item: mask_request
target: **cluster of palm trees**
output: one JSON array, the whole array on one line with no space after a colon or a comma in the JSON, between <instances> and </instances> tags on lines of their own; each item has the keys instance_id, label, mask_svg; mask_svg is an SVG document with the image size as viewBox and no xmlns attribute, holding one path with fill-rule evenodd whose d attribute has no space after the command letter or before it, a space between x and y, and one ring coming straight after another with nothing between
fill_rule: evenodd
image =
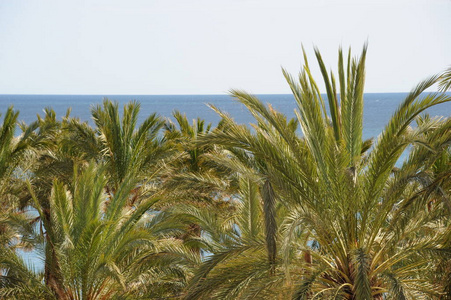
<instances>
[{"instance_id":1,"label":"cluster of palm trees","mask_svg":"<svg viewBox=\"0 0 451 300\"><path fill-rule=\"evenodd\" d=\"M381 299L451 299L451 118L433 118L423 113L427 108L451 100L451 96L445 92L451 85L449 71L421 82L408 94L378 137L368 140L362 139L366 46L356 59L339 51L338 80L328 73L318 50L316 55L328 97L323 96L312 76L306 56L304 66L297 79L283 72L297 102L296 119L291 119L243 91L231 91L232 96L247 107L256 121L250 126L237 124L227 113L211 106L222 118L215 128L198 118L191 124L181 112L174 112L172 121L153 114L138 125L139 102L129 102L120 113L117 103L107 100L91 109L94 127L67 114L61 121L50 108L32 124L18 124L18 112L10 107L4 115L0 135L0 299ZM42 270L31 265L20 255L24 251L32 251L43 260ZM422 93L437 83L443 92ZM407 151L409 156L401 162L401 155Z\"/></svg>"}]
</instances>

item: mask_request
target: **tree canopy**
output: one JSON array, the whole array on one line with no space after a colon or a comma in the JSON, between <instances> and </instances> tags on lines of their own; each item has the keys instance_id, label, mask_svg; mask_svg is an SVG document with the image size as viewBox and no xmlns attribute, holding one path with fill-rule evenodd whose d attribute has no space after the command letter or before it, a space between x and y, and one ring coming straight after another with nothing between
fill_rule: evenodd
<instances>
[{"instance_id":1,"label":"tree canopy","mask_svg":"<svg viewBox=\"0 0 451 300\"><path fill-rule=\"evenodd\" d=\"M245 91L233 90L229 93L248 109L254 120L251 126L237 124L229 114L211 105L222 119L216 127L198 118L191 123L183 113L175 111L171 120L153 113L138 124L139 102L129 102L120 114L118 103L106 99L91 110L94 126L70 116L70 111L60 121L50 108L32 124L17 124L18 111L8 107L0 127L0 201L3 213L0 217L0 299L389 299L451 299L451 117L430 117L424 110L451 100L449 70L420 82L404 99L379 135L367 140L363 139L363 122L366 44L358 57L338 50L338 75L327 71L319 50L315 49L316 59L326 91L321 93L305 53L303 66L297 78L282 70L296 102L295 119L289 118ZM43 259L43 271L37 270L25 262L18 251L33 251ZM425 92L437 85L441 92ZM408 151L408 157L401 161L402 154Z\"/></svg>"}]
</instances>

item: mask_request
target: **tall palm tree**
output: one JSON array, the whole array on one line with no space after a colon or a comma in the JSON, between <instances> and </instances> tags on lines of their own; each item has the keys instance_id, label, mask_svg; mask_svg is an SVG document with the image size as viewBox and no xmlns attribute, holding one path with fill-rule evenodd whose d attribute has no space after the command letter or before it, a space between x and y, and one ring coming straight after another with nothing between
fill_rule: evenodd
<instances>
[{"instance_id":1,"label":"tall palm tree","mask_svg":"<svg viewBox=\"0 0 451 300\"><path fill-rule=\"evenodd\" d=\"M147 183L157 183L157 174L161 167L162 159L166 157L171 153L165 140L159 133L164 123L156 114L152 114L138 126L139 103L131 102L125 105L121 118L118 104L105 99L102 105L92 107L92 116L97 127L93 128L86 122L82 122L78 119L70 117L70 110L61 121L57 121L55 111L47 109L44 118L39 118L39 131L35 134L47 142L40 145L37 160L32 169L35 184L42 184L37 191L38 198L47 199L52 186L53 179L58 178L66 184L70 184L75 164L83 165L92 160L105 164L108 170L108 183L106 187L107 191L113 193L126 177L135 177L140 185L131 191L136 197L132 198L130 203L139 198L139 194L153 185ZM23 203L29 203L30 198L25 196Z\"/></svg>"},{"instance_id":2,"label":"tall palm tree","mask_svg":"<svg viewBox=\"0 0 451 300\"><path fill-rule=\"evenodd\" d=\"M114 189L127 177L132 176L144 179L151 177L158 169L158 164L161 158L167 154L167 148L165 148L164 141L158 133L165 123L155 114L149 115L138 127L138 115L140 108L140 103L133 101L124 106L121 120L119 114L118 104L105 99L102 106L98 105L92 108L92 116L96 126L96 132L101 142L101 147L100 152L106 163L112 187Z\"/></svg>"},{"instance_id":3,"label":"tall palm tree","mask_svg":"<svg viewBox=\"0 0 451 300\"><path fill-rule=\"evenodd\" d=\"M363 89L366 51L365 46L360 57L353 60L350 53L345 64L341 49L339 53L339 98L337 92L335 76L327 74L319 50L316 54L326 87L330 118L323 98L313 78L306 57L304 67L297 81L284 72L298 106L296 114L303 135L302 139L293 138L294 132L283 126L282 115L265 106L256 98L244 92L232 91L232 95L245 105L257 120L254 134L229 121L224 127L230 129L210 136L209 141L244 150L265 162L268 178L278 196L277 201L283 204L289 212L277 234L279 265L274 274L274 278L282 276L286 282L297 286L292 296L297 299L309 299L314 297L348 299L381 299L385 297L405 299L423 297L440 294L439 287L429 280L423 271L431 261L421 252L437 248L447 227L441 227L431 235L430 227L444 218L427 211L428 194L422 193L423 189L401 174L409 170L410 175L420 173L426 166L420 162L403 166L400 173L394 175L395 166L401 155L410 144L429 144L425 134L432 128L428 123L413 129L408 125L428 107L451 100L446 94L433 93L422 95L425 90L437 82L439 76L433 76L416 86L401 104L368 153L370 143L362 140ZM241 295L246 295L257 286L244 281L240 283ZM432 162L437 155L435 151L426 151L425 156ZM436 151L442 152L446 150L445 141ZM201 292L204 286L200 282L196 289ZM449 138L449 132L441 131L446 136L443 141ZM239 272L239 266L229 265Z\"/></svg>"},{"instance_id":4,"label":"tall palm tree","mask_svg":"<svg viewBox=\"0 0 451 300\"><path fill-rule=\"evenodd\" d=\"M45 262L53 265L51 276L40 282L34 274L23 267L23 263L13 254L1 255L1 268L9 271L2 279L6 288L0 290L1 296L29 297L31 291L25 288L24 283L32 282L44 292L59 299L98 299L146 298L176 292L182 286L189 269L189 259L194 259L193 264L197 258L184 249L183 245L172 239L166 238L164 232L169 229L155 221L162 220L162 216L146 221L150 217L147 213L154 203L159 199L155 197L146 197L132 208L126 205L136 181L132 178L125 178L111 197L102 192L107 183L106 168L91 163L80 173L76 170L72 187L65 186L61 181L54 180L50 201L50 223L36 197L32 192L36 207L43 220L43 232L46 236L46 243L51 244L50 251L45 251ZM158 291L159 285L163 285L165 289Z\"/></svg>"},{"instance_id":5,"label":"tall palm tree","mask_svg":"<svg viewBox=\"0 0 451 300\"><path fill-rule=\"evenodd\" d=\"M69 112L62 121L57 121L55 112L47 108L43 118L38 117L32 137L41 143L34 143L35 159L29 174L33 193L23 193L22 206L30 205L40 212L38 218L33 218L33 222L40 220L41 237L38 231L33 233L33 226L24 222L15 225L23 234L21 244L26 241L31 245L44 249L45 262L42 277L45 284L44 290L60 298L69 297L65 280L73 279L76 274L64 274L62 259L65 255L77 259L73 253L60 253L61 234L58 230L60 220L54 218L58 211L54 196L56 190L66 189L75 197L79 173L89 165L90 159L106 165L98 175L100 181L96 181L97 186L107 190L109 197L102 196L103 210L97 211L105 222L105 212L117 195L119 189L128 190L128 194L121 195L122 199L127 199L127 208L118 209L124 213L136 210L149 196L146 182L155 178L156 167L166 152L158 133L163 123L155 114L151 116L135 131L139 107L138 103L131 103L124 108L123 122L119 121L118 104L105 101L103 110L99 105L93 112L99 126L96 130L74 118L69 118ZM140 273L129 277L132 288L126 294L149 295L166 295L181 288L184 282L179 275L190 271L189 267L180 267L176 262L183 260L177 252L184 252L175 244L164 237L174 230L163 226L164 213L154 219L146 225L141 223L141 232L148 232L148 237L152 237L154 244L153 252L147 250L148 257L139 259L141 264ZM175 262L174 268L169 266L165 272L159 267L163 261ZM162 230L160 241L155 243L155 233L152 228ZM68 215L59 218L75 219L77 216ZM12 224L12 218L8 217L4 220ZM36 274L35 281L39 281L40 274ZM166 249L165 253L159 253L159 249ZM90 177L96 177L95 172L91 172ZM73 201L65 206L78 204ZM153 263L145 266L145 261ZM18 257L14 262L21 262ZM14 263L6 261L6 265ZM17 289L17 285L9 288ZM11 272L6 278L12 277ZM93 185L79 183L78 185ZM79 222L88 221L84 219Z\"/></svg>"}]
</instances>

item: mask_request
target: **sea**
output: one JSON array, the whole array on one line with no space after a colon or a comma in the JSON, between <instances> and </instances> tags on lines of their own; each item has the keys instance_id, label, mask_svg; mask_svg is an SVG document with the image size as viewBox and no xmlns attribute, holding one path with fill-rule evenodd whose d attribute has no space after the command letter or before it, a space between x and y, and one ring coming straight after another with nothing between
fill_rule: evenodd
<instances>
[{"instance_id":1,"label":"sea","mask_svg":"<svg viewBox=\"0 0 451 300\"><path fill-rule=\"evenodd\" d=\"M177 110L186 114L189 120L199 118L216 125L220 118L207 104L212 104L233 117L235 121L241 124L248 124L254 122L253 118L244 106L227 94L220 95L0 95L0 113L4 113L9 105L20 111L19 120L28 124L36 120L38 114L44 116L44 108L52 108L56 113L58 118L65 117L68 108L71 108L71 116L76 117L93 125L91 117L91 110L94 105L101 105L104 98L119 102L121 106L133 100L140 102L141 108L138 122L143 121L146 117L155 112L166 118L171 118L173 111ZM365 93L364 98L364 130L363 134L365 138L377 137L402 101L408 93ZM297 106L292 94L265 94L256 96L264 103L271 104L273 108L285 114L291 118L295 117L294 110ZM438 105L427 110L430 115L447 117L451 116L451 102Z\"/></svg>"},{"instance_id":2,"label":"sea","mask_svg":"<svg viewBox=\"0 0 451 300\"><path fill-rule=\"evenodd\" d=\"M172 113L176 110L186 114L189 120L199 118L216 125L221 118L207 105L212 104L232 116L237 123L244 124L249 124L254 122L253 118L244 106L228 95L89 95L0 95L0 113L4 114L8 107L12 106L19 111L19 120L29 124L37 119L37 115L44 116L44 108L52 108L60 119L66 115L67 109L71 108L71 116L76 117L93 125L91 117L91 109L97 105L101 105L104 98L119 102L120 107L131 101L135 100L140 103L141 108L138 122L143 121L146 117L155 112L165 118L171 119ZM384 128L388 121L399 105L407 95L407 93L365 93L364 98L363 138L367 139L372 137L376 138ZM264 95L255 95L264 103L271 104L272 107L291 118L295 117L294 110L297 104L291 94L266 94ZM38 271L43 270L43 263L38 252L28 252L18 251L20 254L31 267ZM451 117L451 102L438 105L427 110L431 116ZM407 157L406 152L400 160L401 161Z\"/></svg>"}]
</instances>

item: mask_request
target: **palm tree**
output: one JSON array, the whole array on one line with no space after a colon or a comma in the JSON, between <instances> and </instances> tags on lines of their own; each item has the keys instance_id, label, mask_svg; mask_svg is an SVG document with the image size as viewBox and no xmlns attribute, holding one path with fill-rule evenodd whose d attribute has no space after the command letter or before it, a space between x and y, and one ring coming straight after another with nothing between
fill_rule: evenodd
<instances>
[{"instance_id":1,"label":"palm tree","mask_svg":"<svg viewBox=\"0 0 451 300\"><path fill-rule=\"evenodd\" d=\"M133 176L140 179L149 179L158 169L158 164L161 158L167 155L167 148L165 148L164 141L158 134L164 123L156 114L152 114L143 121L136 130L140 105L137 101L133 101L124 106L122 120L120 120L118 108L118 104L105 99L102 106L98 105L92 108L92 117L97 127L96 132L101 142L101 147L100 152L107 165L111 186L114 190L126 177Z\"/></svg>"},{"instance_id":2,"label":"palm tree","mask_svg":"<svg viewBox=\"0 0 451 300\"><path fill-rule=\"evenodd\" d=\"M172 148L176 150L172 159L165 164L165 171L163 177L163 187L165 191L166 198L172 198L177 201L183 200L183 204L190 202L191 203L202 206L209 205L222 207L224 204L224 200L232 192L234 183L228 169L216 164L212 158L223 155L223 149L214 144L206 144L200 145L197 141L217 131L221 131L221 122L213 129L211 124L206 124L204 120L197 118L190 124L185 114L174 110L173 116L176 122L168 120L165 125L165 134L166 138L170 143Z\"/></svg>"},{"instance_id":3,"label":"palm tree","mask_svg":"<svg viewBox=\"0 0 451 300\"><path fill-rule=\"evenodd\" d=\"M143 194L150 190L157 192L157 186L160 182L159 174L162 170L164 159L171 156L173 152L160 132L164 124L163 120L155 114L149 115L138 127L138 117L140 106L139 102L133 101L125 105L121 117L118 103L105 99L102 105L96 105L90 110L96 127L92 128L87 122L82 122L76 118L70 118L68 113L61 123L58 137L52 138L53 144L41 157L42 164L38 164L38 169L34 173L39 177L51 178L55 177L69 179L72 175L74 164L85 164L92 160L105 165L107 169L108 181L106 188L107 193L113 194L125 178L132 177L136 179L136 187L130 191L134 196L130 198L129 205L133 206L134 202ZM39 179L38 182L53 182ZM64 180L67 185L71 180Z\"/></svg>"},{"instance_id":4,"label":"palm tree","mask_svg":"<svg viewBox=\"0 0 451 300\"><path fill-rule=\"evenodd\" d=\"M21 207L30 205L39 211L39 217L30 220L5 217L5 222L14 223L16 230L23 234L19 245L44 249L45 264L43 274L35 274L35 281L40 281L40 275L45 283L43 289L60 298L69 297L66 281L81 274L63 274L65 265L62 261L65 256L78 259L74 253L60 250L61 240L75 237L61 237L62 233L58 231L60 220L55 217L59 208L51 201L56 201L55 192L67 189L74 199L77 192L77 180L88 180L76 177L94 160L106 166L99 169L97 187L105 189L110 197L101 196L103 205L96 213L106 222L105 213L121 187L129 193L120 196L127 201L127 208L118 209L124 213L131 212L141 207L141 201L146 202L149 195L148 183L150 178L154 180L160 159L166 155L166 149L157 134L163 123L155 114L151 116L135 131L139 107L138 103L131 103L124 108L124 118L120 123L117 104L105 100L103 109L99 106L92 110L96 118L97 130L92 129L88 124L69 117L69 110L63 121L57 121L55 111L46 109L44 118L39 117L34 127L38 129L31 134L32 138L40 143L34 143L34 161L28 177L31 181L28 190L34 193L22 192ZM176 279L190 272L191 267L180 267L182 248L170 240L170 232L179 232L164 222L165 214L159 214L146 224L141 224L140 232L148 232L148 236L153 238L153 253L148 249L140 254L148 254L148 258L142 257L133 265L142 272L129 277L129 284L133 286L126 294L149 295L167 295L180 290L186 280ZM160 266L165 261L174 262L174 266L168 268L163 272ZM66 206L81 204L71 199L61 199L57 201L69 201ZM22 261L17 256L14 261L6 261L5 266ZM79 216L69 215L58 217L72 220ZM81 293L78 287L71 287L74 293ZM13 273L9 272L6 281L14 277ZM18 285L15 285L7 289L18 289ZM91 172L90 177L96 177L95 172ZM88 182L80 185L93 186ZM109 286L106 282L115 282L108 279L104 282ZM158 243L155 235L160 235ZM25 297L22 289L20 297ZM71 214L77 211L72 207ZM88 219L82 219L80 225ZM38 221L38 227L32 227ZM119 294L115 286L114 293ZM29 278L22 281L26 283ZM163 249L161 254L158 249ZM117 221L125 219L121 217Z\"/></svg>"},{"instance_id":5,"label":"palm tree","mask_svg":"<svg viewBox=\"0 0 451 300\"><path fill-rule=\"evenodd\" d=\"M52 186L53 179L57 178L66 184L70 184L75 164L82 165L92 160L106 165L108 177L107 192L113 193L126 177L136 177L137 186L131 192L136 196L130 199L130 206L145 189L153 189L152 184L158 183L157 174L161 170L162 160L171 153L166 141L158 134L164 123L155 113L148 117L137 127L138 117L140 106L138 102L131 102L124 106L122 117L120 119L118 104L105 99L102 106L98 105L92 108L92 115L97 128L93 128L86 122L81 122L78 118L70 118L70 109L62 121L58 121L53 110L47 109L44 117L38 119L39 129L36 136L46 141L36 150L38 154L32 169L36 193L39 199L47 199ZM30 203L30 197L25 195L22 203Z\"/></svg>"},{"instance_id":6,"label":"palm tree","mask_svg":"<svg viewBox=\"0 0 451 300\"><path fill-rule=\"evenodd\" d=\"M274 271L277 261L277 252L280 247L277 243L277 237L278 229L287 211L280 203L275 201L280 195L276 195L270 180L271 168L262 157L251 153L250 149L260 149L262 156L277 154L277 150L265 138L270 134L277 139L276 144L286 138L298 146L301 140L295 136L296 126L294 120L287 121L286 117L272 109L267 110L260 103L256 103L270 116L274 126L260 118L259 122L260 134L253 135L247 126L235 124L231 118L212 106L223 118L223 130L201 139L201 144L218 143L225 145L224 154L210 158L227 169L233 170L238 179L239 185L233 202L235 209L232 215L225 218L219 217L217 212L204 211L200 214L197 209L192 215L200 219L199 223L206 237L204 241L204 249L211 254L197 271L191 282L187 295L188 299L251 297L262 297L287 296L287 288L283 283L283 278ZM233 135L233 138L222 140L226 135ZM283 134L279 135L277 130L283 128Z\"/></svg>"},{"instance_id":7,"label":"palm tree","mask_svg":"<svg viewBox=\"0 0 451 300\"><path fill-rule=\"evenodd\" d=\"M198 244L205 251L204 262L196 271L187 288L185 298L190 299L232 299L243 295L243 285L258 283L267 278L272 266L266 262L268 258L266 249L264 220L263 215L263 203L259 191L259 185L255 178L240 178L239 183L239 191L233 200L235 209L230 215L226 216L220 212L205 208L189 205L176 209L175 216L181 221L198 224L202 231L202 235L190 241Z\"/></svg>"},{"instance_id":8,"label":"palm tree","mask_svg":"<svg viewBox=\"0 0 451 300\"><path fill-rule=\"evenodd\" d=\"M0 127L0 204L3 212L0 218L0 245L11 249L16 248L31 249L33 240L31 226L28 222L28 216L21 210L22 206L21 200L24 187L24 179L29 178L35 150L44 141L34 133L40 124L38 122L34 122L28 126L24 123L18 124L19 112L9 107L4 116L3 123ZM23 133L16 135L16 131L19 126Z\"/></svg>"},{"instance_id":9,"label":"palm tree","mask_svg":"<svg viewBox=\"0 0 451 300\"><path fill-rule=\"evenodd\" d=\"M93 106L91 110L92 118L96 127L92 128L87 122L82 122L78 119L66 117L63 121L62 128L63 134L60 145L61 150L73 157L77 162L94 160L107 166L108 181L107 190L114 192L126 177L136 177L142 186L146 182L152 182L161 168L162 159L168 156L171 152L164 138L160 133L165 122L155 113L146 118L142 123L138 125L138 117L141 105L136 101L132 101L125 105L121 115L118 103L104 98L103 104ZM132 192L137 194L138 188Z\"/></svg>"},{"instance_id":10,"label":"palm tree","mask_svg":"<svg viewBox=\"0 0 451 300\"><path fill-rule=\"evenodd\" d=\"M47 244L51 244L50 251L45 251L45 263L53 265L51 276L45 279L43 288L36 275L24 268L22 262L12 253L1 257L1 269L9 270L3 278L5 288L0 290L2 296L29 297L30 290L25 288L24 283L31 282L45 292L59 299L105 299L135 297L144 298L165 295L172 292L177 292L186 280L190 262L184 258L197 260L174 239L166 238L164 232L169 229L161 224L162 216L156 217L153 221L147 212L159 199L155 197L146 197L132 208L126 205L130 194L136 182L133 178L125 178L111 198L103 192L107 183L106 168L91 163L80 173L75 169L73 184L70 188L58 180L54 180L51 196L49 200L51 216L49 222L39 201L32 192L34 202L43 221L43 229ZM164 285L164 291L158 290L159 285Z\"/></svg>"},{"instance_id":11,"label":"palm tree","mask_svg":"<svg viewBox=\"0 0 451 300\"><path fill-rule=\"evenodd\" d=\"M266 163L266 175L277 196L277 201L284 205L288 213L277 233L279 264L272 277L283 277L288 286L294 283L297 287L292 296L297 299L309 299L314 297L348 299L380 299L387 297L406 299L439 295L439 288L422 272L431 261L422 252L438 248L443 237L440 233L448 227L441 227L431 235L430 225L443 220L443 216L432 214L426 209L429 195L421 192L427 187L420 187L401 174L418 174L427 166L421 162L405 164L399 173L393 173L397 161L410 144L429 144L425 134L431 129L428 123L413 129L408 125L428 107L451 100L446 94L433 93L422 96L422 92L437 82L439 76L434 76L421 83L407 96L393 116L369 153L370 143L362 140L363 93L366 47L364 47L361 57L353 60L349 54L345 65L342 50L339 51L339 98L337 94L335 77L327 73L318 50L316 54L326 87L330 116L325 108L325 102L313 78L306 57L304 67L297 81L284 72L298 106L296 113L303 136L302 140L294 137L295 132L287 127L281 114L267 108L256 98L244 92L232 91L232 95L245 105L257 120L254 134L229 121L223 126L228 129L210 136L209 141L244 150ZM239 295L248 295L259 283L241 281ZM439 153L445 151L450 132L442 131L441 147L435 148ZM426 151L423 160L433 161L439 155L434 151ZM200 282L196 289L202 292L209 288ZM239 273L239 265L229 265ZM269 292L270 283L263 291ZM208 271L204 276L208 279Z\"/></svg>"},{"instance_id":12,"label":"palm tree","mask_svg":"<svg viewBox=\"0 0 451 300\"><path fill-rule=\"evenodd\" d=\"M221 122L213 129L211 124L206 124L204 120L197 118L190 125L186 115L174 110L173 115L175 123L168 119L165 125L165 137L175 151L172 159L166 162L162 176L162 192L164 198L159 209L173 211L174 207L194 206L200 209L206 208L215 211L222 216L229 215L234 206L229 199L235 188L232 174L229 169L223 167L215 162L211 157L223 156L222 149L215 145L199 145L198 140L216 131L221 130ZM183 223L183 231L177 237L201 258L204 245L198 243L203 231L201 224L195 220Z\"/></svg>"},{"instance_id":13,"label":"palm tree","mask_svg":"<svg viewBox=\"0 0 451 300\"><path fill-rule=\"evenodd\" d=\"M449 216L451 212L451 184L450 180L451 176L450 170L451 154L450 142L451 118L432 118L428 115L416 118L418 126L427 126L431 129L424 133L423 139L427 141L428 148L420 144L414 146L410 152L409 158L405 161L402 168L396 172L398 176L410 181L420 189L422 197L417 200L420 205L426 206L431 215L435 217L436 226L435 231L448 231L451 225ZM444 234L438 244L436 248L429 247L427 251L431 251L432 257L431 261L435 261L437 264L429 269L432 282L439 283L442 294L440 299L451 299L451 276L450 243L449 234ZM419 168L419 172L414 173L411 166L421 164ZM431 255L425 252L425 255Z\"/></svg>"},{"instance_id":14,"label":"palm tree","mask_svg":"<svg viewBox=\"0 0 451 300\"><path fill-rule=\"evenodd\" d=\"M9 107L7 110L3 119L3 123L0 127L0 203L4 209L13 205L10 198L16 186L15 183L17 183L22 176L26 176L27 168L26 159L31 153L32 147L36 146L40 141L34 137L34 132L38 126L36 122L27 127L25 124L21 124L22 134L16 136L16 129L18 125L18 118L19 112L14 110L13 107Z\"/></svg>"}]
</instances>

